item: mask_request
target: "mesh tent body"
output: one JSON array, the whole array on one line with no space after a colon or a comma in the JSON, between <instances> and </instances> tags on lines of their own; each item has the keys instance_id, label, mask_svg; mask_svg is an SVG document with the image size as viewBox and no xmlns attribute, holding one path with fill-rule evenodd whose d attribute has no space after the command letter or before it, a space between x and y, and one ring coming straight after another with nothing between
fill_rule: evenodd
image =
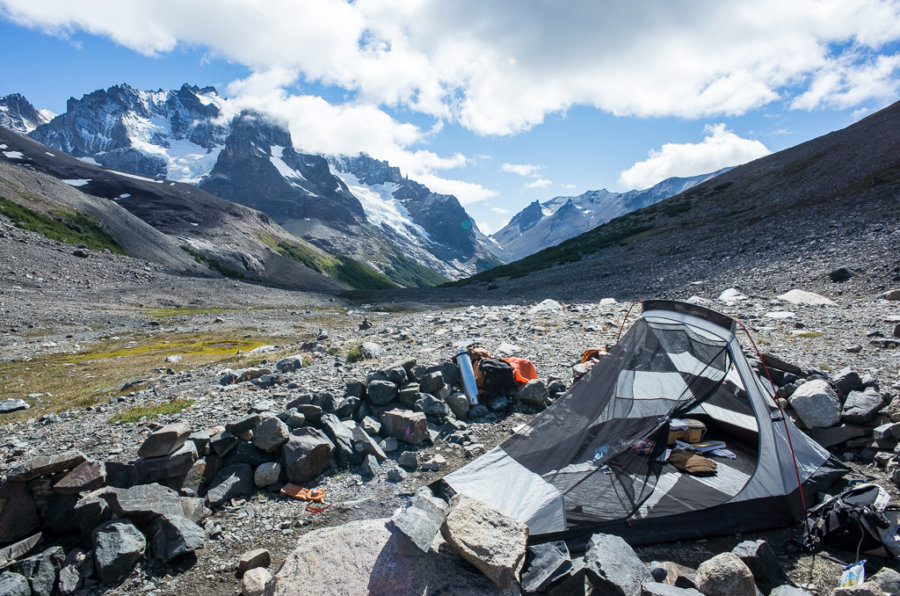
<instances>
[{"instance_id":1,"label":"mesh tent body","mask_svg":"<svg viewBox=\"0 0 900 596\"><path fill-rule=\"evenodd\" d=\"M712 311L682 303L657 301L644 303L644 313L615 347L564 395L505 442L442 480L454 492L468 494L528 525L533 540L588 537L598 531L617 534L636 544L785 526L802 516L800 485L809 495L844 471L828 452L782 417L769 388L754 374L737 341L734 321ZM681 473L664 460L672 418L695 418L707 424L709 438L724 439L735 459L715 458L718 470L714 476L697 477Z\"/></svg>"}]
</instances>

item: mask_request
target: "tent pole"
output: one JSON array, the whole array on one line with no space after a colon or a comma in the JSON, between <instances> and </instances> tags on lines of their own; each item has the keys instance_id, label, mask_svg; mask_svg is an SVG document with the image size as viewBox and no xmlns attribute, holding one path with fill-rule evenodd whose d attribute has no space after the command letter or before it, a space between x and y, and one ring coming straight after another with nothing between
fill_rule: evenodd
<instances>
[{"instance_id":1,"label":"tent pole","mask_svg":"<svg viewBox=\"0 0 900 596\"><path fill-rule=\"evenodd\" d=\"M741 321L736 320L747 336L756 354L762 365L770 384L772 390L773 400L777 405L781 415L791 454L798 486L798 488L804 519L807 515L807 509L797 462L785 413L781 405L776 396L776 389L770 373L760 352L747 327Z\"/></svg>"}]
</instances>

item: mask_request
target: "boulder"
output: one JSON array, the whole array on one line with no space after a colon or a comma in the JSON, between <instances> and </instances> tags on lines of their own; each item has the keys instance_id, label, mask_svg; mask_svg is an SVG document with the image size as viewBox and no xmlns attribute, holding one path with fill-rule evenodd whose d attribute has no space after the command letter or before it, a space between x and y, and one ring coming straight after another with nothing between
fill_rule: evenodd
<instances>
[{"instance_id":1,"label":"boulder","mask_svg":"<svg viewBox=\"0 0 900 596\"><path fill-rule=\"evenodd\" d=\"M431 546L439 532L449 509L447 503L440 499L419 494L413 500L410 506L394 515L390 522L392 526L409 539L421 552L427 552Z\"/></svg>"},{"instance_id":2,"label":"boulder","mask_svg":"<svg viewBox=\"0 0 900 596\"><path fill-rule=\"evenodd\" d=\"M360 463L364 456L361 452L356 451L354 444L353 432L345 425L340 420L335 414L326 414L322 416L321 425L323 431L335 447L335 455L338 462L341 466L348 467Z\"/></svg>"},{"instance_id":3,"label":"boulder","mask_svg":"<svg viewBox=\"0 0 900 596\"><path fill-rule=\"evenodd\" d=\"M354 448L357 452L364 453L368 453L376 457L380 461L384 461L387 457L385 453L373 438L366 431L362 426L356 426L351 430L354 443Z\"/></svg>"},{"instance_id":4,"label":"boulder","mask_svg":"<svg viewBox=\"0 0 900 596\"><path fill-rule=\"evenodd\" d=\"M497 593L495 587L479 573L461 564L456 556L431 552L427 554L409 546L408 539L382 519L369 519L311 531L301 536L293 552L289 554L269 585L267 591L267 596L290 596L301 594L479 594ZM502 592L506 595L519 594L518 589Z\"/></svg>"},{"instance_id":5,"label":"boulder","mask_svg":"<svg viewBox=\"0 0 900 596\"><path fill-rule=\"evenodd\" d=\"M257 488L264 488L277 483L281 472L281 465L276 462L265 462L256 468L254 472L254 483Z\"/></svg>"},{"instance_id":6,"label":"boulder","mask_svg":"<svg viewBox=\"0 0 900 596\"><path fill-rule=\"evenodd\" d=\"M822 446L828 448L845 442L852 439L867 436L872 432L872 428L842 424L841 425L829 428L816 428L811 430L809 434L814 440Z\"/></svg>"},{"instance_id":7,"label":"boulder","mask_svg":"<svg viewBox=\"0 0 900 596\"><path fill-rule=\"evenodd\" d=\"M265 593L266 586L271 578L270 572L263 568L255 568L248 571L241 579L241 596L263 596Z\"/></svg>"},{"instance_id":8,"label":"boulder","mask_svg":"<svg viewBox=\"0 0 900 596\"><path fill-rule=\"evenodd\" d=\"M834 306L835 302L825 297L815 293L797 289L793 289L784 294L777 296L781 300L796 305L812 305L816 306L825 305Z\"/></svg>"},{"instance_id":9,"label":"boulder","mask_svg":"<svg viewBox=\"0 0 900 596\"><path fill-rule=\"evenodd\" d=\"M241 464L246 464L253 468L258 466L270 459L270 455L254 446L251 442L245 441L240 441L234 449L224 458L223 463L226 466Z\"/></svg>"},{"instance_id":10,"label":"boulder","mask_svg":"<svg viewBox=\"0 0 900 596\"><path fill-rule=\"evenodd\" d=\"M0 548L0 570L12 562L20 558L32 550L38 544L43 540L43 534L38 532L13 544Z\"/></svg>"},{"instance_id":11,"label":"boulder","mask_svg":"<svg viewBox=\"0 0 900 596\"><path fill-rule=\"evenodd\" d=\"M817 379L800 385L790 397L789 402L806 427L811 429L818 428L827 428L835 425L840 421L841 403L837 394L825 380Z\"/></svg>"},{"instance_id":12,"label":"boulder","mask_svg":"<svg viewBox=\"0 0 900 596\"><path fill-rule=\"evenodd\" d=\"M203 528L183 516L161 515L154 520L150 527L149 534L151 545L151 549L155 558L165 563L179 556L196 550L203 547L205 540L205 534Z\"/></svg>"},{"instance_id":13,"label":"boulder","mask_svg":"<svg viewBox=\"0 0 900 596\"><path fill-rule=\"evenodd\" d=\"M258 548L244 553L240 558L238 564L238 572L242 574L252 569L264 567L268 567L271 563L271 556L269 551L262 548Z\"/></svg>"},{"instance_id":14,"label":"boulder","mask_svg":"<svg viewBox=\"0 0 900 596\"><path fill-rule=\"evenodd\" d=\"M867 579L876 583L884 592L893 594L900 593L900 572L897 571L889 567L883 567L876 573Z\"/></svg>"},{"instance_id":15,"label":"boulder","mask_svg":"<svg viewBox=\"0 0 900 596\"><path fill-rule=\"evenodd\" d=\"M442 400L428 393L420 393L414 405L415 409L424 413L428 416L440 419L446 418L451 413L449 406Z\"/></svg>"},{"instance_id":16,"label":"boulder","mask_svg":"<svg viewBox=\"0 0 900 596\"><path fill-rule=\"evenodd\" d=\"M31 589L26 578L19 574L7 571L0 573L0 593L9 596L31 596Z\"/></svg>"},{"instance_id":17,"label":"boulder","mask_svg":"<svg viewBox=\"0 0 900 596\"><path fill-rule=\"evenodd\" d=\"M832 376L832 381L835 387L841 394L846 396L852 391L859 389L862 385L862 380L859 374L849 367L845 367Z\"/></svg>"},{"instance_id":18,"label":"boulder","mask_svg":"<svg viewBox=\"0 0 900 596\"><path fill-rule=\"evenodd\" d=\"M465 494L457 494L451 501L450 509L441 527L441 534L453 550L464 559L479 569L501 590L516 586L524 562L528 532L528 526L508 516Z\"/></svg>"},{"instance_id":19,"label":"boulder","mask_svg":"<svg viewBox=\"0 0 900 596\"><path fill-rule=\"evenodd\" d=\"M640 596L642 583L653 581L650 573L637 556L633 549L620 537L608 534L597 533L590 538L584 557L584 563L588 579L595 590L599 593L617 596Z\"/></svg>"},{"instance_id":20,"label":"boulder","mask_svg":"<svg viewBox=\"0 0 900 596\"><path fill-rule=\"evenodd\" d=\"M293 431L288 441L282 449L283 466L288 480L295 483L303 483L322 473L330 464L335 447L323 432L309 427L302 427Z\"/></svg>"},{"instance_id":21,"label":"boulder","mask_svg":"<svg viewBox=\"0 0 900 596\"><path fill-rule=\"evenodd\" d=\"M864 424L870 421L877 415L879 410L884 406L884 401L880 394L873 391L867 391L863 392L855 391L851 391L848 395L844 403L841 414L842 421L852 424Z\"/></svg>"},{"instance_id":22,"label":"boulder","mask_svg":"<svg viewBox=\"0 0 900 596\"><path fill-rule=\"evenodd\" d=\"M158 484L136 485L128 489L105 489L97 494L106 499L112 512L117 516L126 518L140 524L148 522L154 517L165 514L172 515L180 515L183 511L180 499L177 493L171 489Z\"/></svg>"},{"instance_id":23,"label":"boulder","mask_svg":"<svg viewBox=\"0 0 900 596\"><path fill-rule=\"evenodd\" d=\"M50 596L54 591L57 582L58 574L65 560L65 554L61 546L51 546L42 552L17 562L10 566L10 571L21 575L26 579L32 593L38 596Z\"/></svg>"},{"instance_id":24,"label":"boulder","mask_svg":"<svg viewBox=\"0 0 900 596\"><path fill-rule=\"evenodd\" d=\"M744 562L734 553L722 553L702 563L697 570L697 588L704 594L708 596L756 596L756 588L752 572Z\"/></svg>"},{"instance_id":25,"label":"boulder","mask_svg":"<svg viewBox=\"0 0 900 596\"><path fill-rule=\"evenodd\" d=\"M104 485L106 480L106 470L104 462L93 460L87 460L77 466L56 483L53 488L57 492L65 494L75 494L96 489Z\"/></svg>"},{"instance_id":26,"label":"boulder","mask_svg":"<svg viewBox=\"0 0 900 596\"><path fill-rule=\"evenodd\" d=\"M61 596L69 596L76 593L83 585L86 578L93 574L93 555L80 548L74 548L66 557L58 576L57 589Z\"/></svg>"},{"instance_id":27,"label":"boulder","mask_svg":"<svg viewBox=\"0 0 900 596\"><path fill-rule=\"evenodd\" d=\"M536 379L531 379L515 394L515 399L523 403L538 406L543 406L549 396L549 392L546 385L542 380Z\"/></svg>"},{"instance_id":28,"label":"boulder","mask_svg":"<svg viewBox=\"0 0 900 596\"><path fill-rule=\"evenodd\" d=\"M803 589L788 585L782 585L773 589L769 594L769 596L812 596L811 593Z\"/></svg>"},{"instance_id":29,"label":"boulder","mask_svg":"<svg viewBox=\"0 0 900 596\"><path fill-rule=\"evenodd\" d=\"M289 440L290 431L287 425L276 417L271 417L266 419L255 428L252 442L255 447L267 453L272 453L276 451Z\"/></svg>"},{"instance_id":30,"label":"boulder","mask_svg":"<svg viewBox=\"0 0 900 596\"><path fill-rule=\"evenodd\" d=\"M196 497L180 497L184 517L193 522L198 523L205 517L211 514L211 510L206 507L204 499Z\"/></svg>"},{"instance_id":31,"label":"boulder","mask_svg":"<svg viewBox=\"0 0 900 596\"><path fill-rule=\"evenodd\" d=\"M394 409L384 412L380 417L383 427L383 431L387 435L414 445L420 444L429 438L426 415L421 412L412 412L405 410Z\"/></svg>"},{"instance_id":32,"label":"boulder","mask_svg":"<svg viewBox=\"0 0 900 596\"><path fill-rule=\"evenodd\" d=\"M25 482L8 481L0 487L0 544L7 544L25 536L38 528L40 521L37 509L31 494L27 489Z\"/></svg>"},{"instance_id":33,"label":"boulder","mask_svg":"<svg viewBox=\"0 0 900 596\"><path fill-rule=\"evenodd\" d=\"M363 359L371 360L380 358L383 352L381 346L373 342L363 342L360 347L360 352Z\"/></svg>"},{"instance_id":34,"label":"boulder","mask_svg":"<svg viewBox=\"0 0 900 596\"><path fill-rule=\"evenodd\" d=\"M443 375L440 371L434 371L427 373L419 378L420 391L426 393L432 394L433 395L438 393L444 385L445 383Z\"/></svg>"},{"instance_id":35,"label":"boulder","mask_svg":"<svg viewBox=\"0 0 900 596\"><path fill-rule=\"evenodd\" d=\"M240 420L226 424L225 430L235 436L239 436L248 431L256 428L262 420L260 415L256 414L253 414Z\"/></svg>"},{"instance_id":36,"label":"boulder","mask_svg":"<svg viewBox=\"0 0 900 596\"><path fill-rule=\"evenodd\" d=\"M367 386L367 393L369 401L375 405L385 405L397 398L398 389L395 384L387 380L382 380L376 379L369 382Z\"/></svg>"},{"instance_id":37,"label":"boulder","mask_svg":"<svg viewBox=\"0 0 900 596\"><path fill-rule=\"evenodd\" d=\"M570 574L573 567L565 541L558 541L529 546L526 556L524 569L521 575L521 585L525 592L541 592L558 580Z\"/></svg>"},{"instance_id":38,"label":"boulder","mask_svg":"<svg viewBox=\"0 0 900 596\"><path fill-rule=\"evenodd\" d=\"M146 541L143 534L129 521L107 521L97 528L93 534L94 558L96 574L103 583L109 585L114 584L126 576L132 569L134 565L142 556L146 546Z\"/></svg>"},{"instance_id":39,"label":"boulder","mask_svg":"<svg viewBox=\"0 0 900 596\"><path fill-rule=\"evenodd\" d=\"M25 401L21 399L8 399L0 401L0 414L9 413L21 410L29 409L30 405Z\"/></svg>"},{"instance_id":40,"label":"boulder","mask_svg":"<svg viewBox=\"0 0 900 596\"><path fill-rule=\"evenodd\" d=\"M832 596L884 596L884 593L881 589L878 584L872 581L868 581L860 585L849 587L835 588L832 592Z\"/></svg>"},{"instance_id":41,"label":"boulder","mask_svg":"<svg viewBox=\"0 0 900 596\"><path fill-rule=\"evenodd\" d=\"M446 402L454 416L459 419L465 419L468 415L470 407L469 401L463 393L459 392L455 392L447 397Z\"/></svg>"},{"instance_id":42,"label":"boulder","mask_svg":"<svg viewBox=\"0 0 900 596\"><path fill-rule=\"evenodd\" d=\"M298 370L302 367L304 362L303 357L300 353L295 355L289 356L280 359L276 364L276 368L279 372L286 373Z\"/></svg>"},{"instance_id":43,"label":"boulder","mask_svg":"<svg viewBox=\"0 0 900 596\"><path fill-rule=\"evenodd\" d=\"M366 478L372 478L376 476L380 469L380 466L377 458L371 454L367 454L360 465L360 474Z\"/></svg>"},{"instance_id":44,"label":"boulder","mask_svg":"<svg viewBox=\"0 0 900 596\"><path fill-rule=\"evenodd\" d=\"M112 511L107 501L96 493L90 493L81 497L75 505L73 510L76 521L82 534L86 537L90 537L93 530L102 523L110 519L112 515Z\"/></svg>"},{"instance_id":45,"label":"boulder","mask_svg":"<svg viewBox=\"0 0 900 596\"><path fill-rule=\"evenodd\" d=\"M80 451L72 450L53 455L35 457L14 467L7 472L7 481L24 482L43 476L47 476L59 472L69 470L79 465L87 459Z\"/></svg>"},{"instance_id":46,"label":"boulder","mask_svg":"<svg viewBox=\"0 0 900 596\"><path fill-rule=\"evenodd\" d=\"M215 453L218 457L223 457L228 453L239 443L239 439L229 431L224 430L214 435L213 435L210 441L210 445Z\"/></svg>"},{"instance_id":47,"label":"boulder","mask_svg":"<svg viewBox=\"0 0 900 596\"><path fill-rule=\"evenodd\" d=\"M250 495L254 490L253 477L253 470L250 465L241 463L226 466L217 473L206 495L207 505L211 508L217 507L234 498Z\"/></svg>"},{"instance_id":48,"label":"boulder","mask_svg":"<svg viewBox=\"0 0 900 596\"><path fill-rule=\"evenodd\" d=\"M136 485L175 479L184 480L199 456L194 442L185 442L178 450L170 454L157 457L138 458L134 463L131 472L131 482Z\"/></svg>"},{"instance_id":49,"label":"boulder","mask_svg":"<svg viewBox=\"0 0 900 596\"><path fill-rule=\"evenodd\" d=\"M764 540L748 540L740 543L732 549L732 553L738 556L741 560L750 570L757 586L766 594L778 586L791 583L786 573L769 543Z\"/></svg>"},{"instance_id":50,"label":"boulder","mask_svg":"<svg viewBox=\"0 0 900 596\"><path fill-rule=\"evenodd\" d=\"M186 441L191 431L190 426L185 422L177 422L160 427L152 432L144 441L138 451L138 456L142 458L147 458L165 456L173 453L179 449Z\"/></svg>"}]
</instances>

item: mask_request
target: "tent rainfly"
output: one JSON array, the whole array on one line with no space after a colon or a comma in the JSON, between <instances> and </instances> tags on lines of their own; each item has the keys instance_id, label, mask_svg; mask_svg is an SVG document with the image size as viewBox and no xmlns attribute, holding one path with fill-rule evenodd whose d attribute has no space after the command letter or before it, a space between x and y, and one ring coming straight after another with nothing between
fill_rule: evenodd
<instances>
[{"instance_id":1,"label":"tent rainfly","mask_svg":"<svg viewBox=\"0 0 900 596\"><path fill-rule=\"evenodd\" d=\"M466 466L444 477L442 487L448 493L465 493L527 524L534 542L564 538L577 544L597 531L620 535L633 545L787 526L804 516L799 486L808 498L846 472L839 462L785 418L774 400L769 384L753 372L737 341L735 320L693 304L665 301L643 302L643 314L616 346L564 395L510 438ZM735 459L716 458L716 474L698 477L680 472L665 459L672 419L696 419L707 425L706 439L724 441Z\"/></svg>"}]
</instances>

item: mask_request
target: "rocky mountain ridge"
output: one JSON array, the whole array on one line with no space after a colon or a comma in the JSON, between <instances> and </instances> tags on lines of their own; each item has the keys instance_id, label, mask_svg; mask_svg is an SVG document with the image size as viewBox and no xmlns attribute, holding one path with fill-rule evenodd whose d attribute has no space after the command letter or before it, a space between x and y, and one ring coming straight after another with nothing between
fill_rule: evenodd
<instances>
[{"instance_id":1,"label":"rocky mountain ridge","mask_svg":"<svg viewBox=\"0 0 900 596\"><path fill-rule=\"evenodd\" d=\"M15 93L0 98L0 126L10 129L21 134L27 134L53 119L55 115L48 110L38 110L22 95Z\"/></svg>"},{"instance_id":2,"label":"rocky mountain ridge","mask_svg":"<svg viewBox=\"0 0 900 596\"><path fill-rule=\"evenodd\" d=\"M685 191L731 169L725 168L712 173L684 178L669 178L645 190L633 190L621 193L604 190L588 191L577 196L559 196L544 202L535 201L511 218L506 226L490 236L496 247L495 252L505 261L509 262L524 258L543 249L553 246L596 227L614 218L650 205Z\"/></svg>"}]
</instances>

